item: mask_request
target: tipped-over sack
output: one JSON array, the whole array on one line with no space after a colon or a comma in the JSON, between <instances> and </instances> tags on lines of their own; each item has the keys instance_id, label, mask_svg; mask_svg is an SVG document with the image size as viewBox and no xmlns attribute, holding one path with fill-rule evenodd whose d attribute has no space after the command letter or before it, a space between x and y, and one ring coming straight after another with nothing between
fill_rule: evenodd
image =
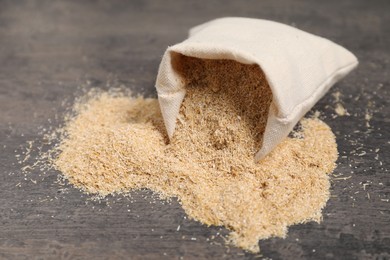
<instances>
[{"instance_id":1,"label":"tipped-over sack","mask_svg":"<svg viewBox=\"0 0 390 260\"><path fill-rule=\"evenodd\" d=\"M167 133L170 139L173 137L180 107L186 93L184 81L172 64L174 55L181 54L187 56L204 59L229 59L245 64L258 64L264 73L272 92L273 98L270 107L262 144L255 156L255 160L260 160L271 151L286 137L296 124L332 86L357 66L358 62L356 57L346 49L326 39L308 33L287 25L271 21L246 18L220 18L195 27L190 30L188 39L167 49L161 61L156 82L158 97Z\"/></svg>"}]
</instances>

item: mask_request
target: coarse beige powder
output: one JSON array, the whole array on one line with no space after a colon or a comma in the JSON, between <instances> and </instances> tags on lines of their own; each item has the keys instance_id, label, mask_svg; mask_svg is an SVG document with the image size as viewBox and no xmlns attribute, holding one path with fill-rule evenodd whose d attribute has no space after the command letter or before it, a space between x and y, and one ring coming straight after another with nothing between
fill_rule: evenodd
<instances>
[{"instance_id":1,"label":"coarse beige powder","mask_svg":"<svg viewBox=\"0 0 390 260\"><path fill-rule=\"evenodd\" d=\"M335 138L330 128L317 118L301 120L302 131L293 138L286 138L278 147L259 163L254 162L254 154L260 147L272 95L263 73L259 67L225 60L201 60L182 56L177 61L176 68L186 82L187 94L181 108L176 131L172 140L168 143L157 99L137 98L104 92L92 95L87 101L75 104L76 114L69 119L63 129L64 133L60 143L50 154L57 154L51 162L73 185L88 193L103 196L114 193L125 193L142 188L148 188L166 198L177 197L185 211L190 217L207 225L226 226L231 232L227 241L251 252L259 252L258 240L275 236L285 237L288 226L309 221L321 221L321 211L329 197L329 179L327 174L333 171L337 157Z\"/></svg>"}]
</instances>

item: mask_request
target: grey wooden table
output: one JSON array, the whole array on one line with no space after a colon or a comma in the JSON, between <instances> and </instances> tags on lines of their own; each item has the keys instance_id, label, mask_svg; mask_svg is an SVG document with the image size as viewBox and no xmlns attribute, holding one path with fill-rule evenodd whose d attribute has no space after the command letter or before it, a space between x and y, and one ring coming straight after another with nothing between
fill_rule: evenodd
<instances>
[{"instance_id":1,"label":"grey wooden table","mask_svg":"<svg viewBox=\"0 0 390 260\"><path fill-rule=\"evenodd\" d=\"M133 192L130 198L111 197L99 203L93 201L69 185L62 186L56 182L58 173L54 171L44 172L36 171L26 176L22 175L15 156L29 140L39 139L41 129L61 124L61 115L64 111L63 101L73 102L82 84L105 89L122 85L149 96L155 96L154 82L159 62L166 47L184 39L190 27L217 17L228 16L242 16L276 20L328 38L350 49L360 60L359 68L337 85L315 107L336 133L340 154L336 174L342 174L347 180L332 180L332 197L324 210L324 221L320 224L309 223L292 227L286 239L272 239L261 242L262 256L274 259L390 259L390 209L389 148L390 30L390 1L338 1L170 1L0 1L0 252L0 259L50 259L58 258L81 259L205 259L250 259L258 257L233 247L226 247L221 236L227 231L218 227L207 227L188 219L176 201L170 203L156 202L150 191ZM334 117L335 98L331 93L342 92L341 101L351 116Z\"/></svg>"}]
</instances>

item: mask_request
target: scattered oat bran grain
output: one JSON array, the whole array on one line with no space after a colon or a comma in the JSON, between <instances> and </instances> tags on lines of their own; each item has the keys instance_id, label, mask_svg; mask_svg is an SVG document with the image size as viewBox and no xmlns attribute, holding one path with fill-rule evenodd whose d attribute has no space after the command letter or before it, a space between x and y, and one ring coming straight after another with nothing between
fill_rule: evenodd
<instances>
[{"instance_id":1,"label":"scattered oat bran grain","mask_svg":"<svg viewBox=\"0 0 390 260\"><path fill-rule=\"evenodd\" d=\"M329 197L329 174L333 171L337 157L335 138L330 128L318 119L305 119L301 121L302 129L301 138L286 138L278 147L259 163L254 162L253 155L261 144L269 106L272 96L260 67L224 60L201 60L183 56L176 66L187 85L187 94L181 108L176 131L172 140L168 143L157 100L104 93L97 94L82 104L76 104L76 115L67 122L64 128L64 134L52 163L73 185L88 193L104 196L114 193L125 193L142 188L148 188L164 197L177 197L185 211L190 217L207 225L222 225L231 230L228 241L233 244L249 251L259 252L258 240L275 236L285 237L289 225L321 219L321 211Z\"/></svg>"}]
</instances>

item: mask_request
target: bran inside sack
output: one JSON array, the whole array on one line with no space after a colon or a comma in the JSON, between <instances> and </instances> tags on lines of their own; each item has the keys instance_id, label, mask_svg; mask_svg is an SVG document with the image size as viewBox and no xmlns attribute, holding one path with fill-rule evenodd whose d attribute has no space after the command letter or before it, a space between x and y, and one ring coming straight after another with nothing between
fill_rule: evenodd
<instances>
[{"instance_id":1,"label":"bran inside sack","mask_svg":"<svg viewBox=\"0 0 390 260\"><path fill-rule=\"evenodd\" d=\"M60 171L72 184L88 193L104 196L114 193L126 193L135 189L148 188L166 198L177 197L185 211L190 217L207 225L221 225L231 230L228 242L250 251L259 252L258 240L275 236L285 237L288 226L308 221L321 221L321 211L329 197L329 174L333 171L337 157L335 138L330 128L317 118L301 120L302 130L295 138L286 138L278 147L259 163L254 162L254 153L260 148L272 94L260 68L254 65L246 65L227 60L204 60L179 56L175 65L186 85L187 93L182 105L173 139L168 143L157 100L118 94L112 95L106 92L95 94L86 101L75 105L76 114L69 119L63 129L64 133L60 143L50 154L56 154L52 159L53 166Z\"/></svg>"}]
</instances>

